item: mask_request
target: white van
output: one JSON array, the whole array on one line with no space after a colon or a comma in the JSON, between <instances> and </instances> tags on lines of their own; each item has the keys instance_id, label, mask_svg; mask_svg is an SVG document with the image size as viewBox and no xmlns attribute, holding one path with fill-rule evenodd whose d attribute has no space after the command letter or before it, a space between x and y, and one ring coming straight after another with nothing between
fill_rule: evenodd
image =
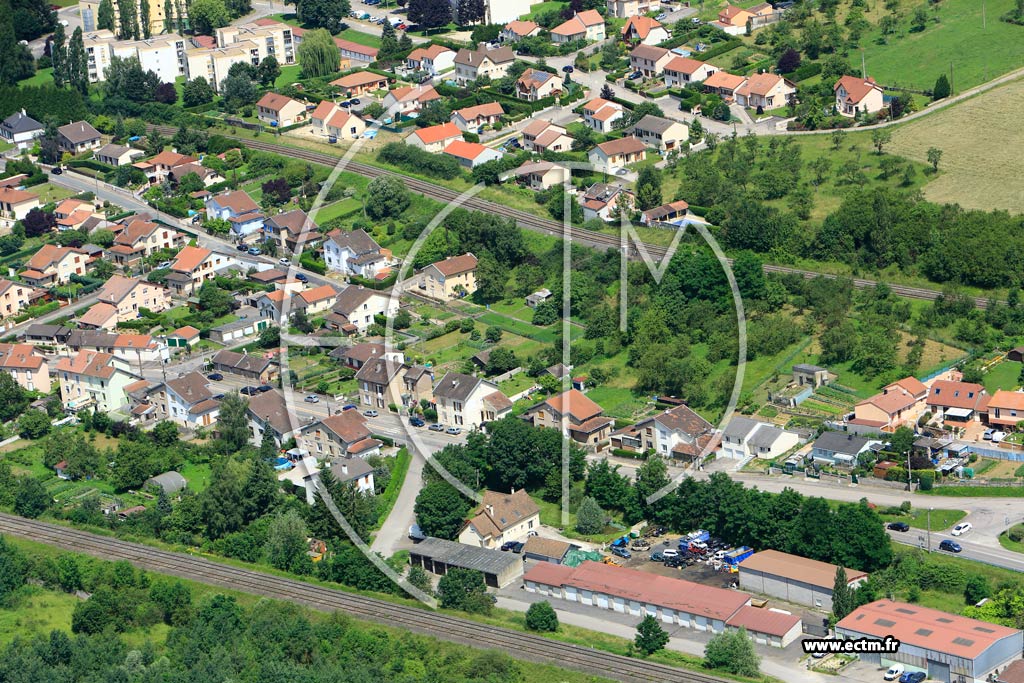
<instances>
[{"instance_id":1,"label":"white van","mask_svg":"<svg viewBox=\"0 0 1024 683\"><path fill-rule=\"evenodd\" d=\"M905 671L903 664L895 663L886 671L883 677L885 681L893 681L898 679Z\"/></svg>"}]
</instances>

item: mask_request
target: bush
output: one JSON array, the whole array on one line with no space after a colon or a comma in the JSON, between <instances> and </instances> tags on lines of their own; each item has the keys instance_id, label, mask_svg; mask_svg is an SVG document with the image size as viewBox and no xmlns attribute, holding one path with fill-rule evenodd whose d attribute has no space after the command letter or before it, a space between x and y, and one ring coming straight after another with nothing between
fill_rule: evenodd
<instances>
[{"instance_id":1,"label":"bush","mask_svg":"<svg viewBox=\"0 0 1024 683\"><path fill-rule=\"evenodd\" d=\"M384 146L378 154L378 160L402 168L408 171L444 179L452 179L459 176L462 172L460 164L450 156L431 153L401 142L393 142Z\"/></svg>"},{"instance_id":2,"label":"bush","mask_svg":"<svg viewBox=\"0 0 1024 683\"><path fill-rule=\"evenodd\" d=\"M555 632L558 628L558 619L555 611L548 601L541 601L531 605L526 612L525 621L527 628L534 631L545 632Z\"/></svg>"}]
</instances>

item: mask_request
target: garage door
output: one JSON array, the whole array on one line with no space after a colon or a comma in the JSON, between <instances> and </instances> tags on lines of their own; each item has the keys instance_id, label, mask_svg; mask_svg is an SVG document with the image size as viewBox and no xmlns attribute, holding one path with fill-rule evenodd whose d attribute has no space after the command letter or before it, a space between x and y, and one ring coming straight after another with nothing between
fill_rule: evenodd
<instances>
[{"instance_id":1,"label":"garage door","mask_svg":"<svg viewBox=\"0 0 1024 683\"><path fill-rule=\"evenodd\" d=\"M596 603L599 608L605 609L609 609L609 603L608 596L603 594L596 594Z\"/></svg>"},{"instance_id":2,"label":"garage door","mask_svg":"<svg viewBox=\"0 0 1024 683\"><path fill-rule=\"evenodd\" d=\"M616 612L625 613L625 602L623 598L619 597L612 597L612 607Z\"/></svg>"},{"instance_id":3,"label":"garage door","mask_svg":"<svg viewBox=\"0 0 1024 683\"><path fill-rule=\"evenodd\" d=\"M946 683L950 683L950 669L949 664L945 663L928 660L928 678Z\"/></svg>"},{"instance_id":4,"label":"garage door","mask_svg":"<svg viewBox=\"0 0 1024 683\"><path fill-rule=\"evenodd\" d=\"M593 593L590 591L581 589L580 594L580 600L582 604L589 605L593 605Z\"/></svg>"},{"instance_id":5,"label":"garage door","mask_svg":"<svg viewBox=\"0 0 1024 683\"><path fill-rule=\"evenodd\" d=\"M698 630L705 631L709 628L708 627L707 618L703 616L695 616L693 627Z\"/></svg>"}]
</instances>

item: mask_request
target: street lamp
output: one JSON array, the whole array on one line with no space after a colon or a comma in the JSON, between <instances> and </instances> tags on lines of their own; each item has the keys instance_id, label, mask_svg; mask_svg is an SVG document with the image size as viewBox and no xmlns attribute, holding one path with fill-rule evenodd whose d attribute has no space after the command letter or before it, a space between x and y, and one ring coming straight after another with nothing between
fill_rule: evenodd
<instances>
[{"instance_id":1,"label":"street lamp","mask_svg":"<svg viewBox=\"0 0 1024 683\"><path fill-rule=\"evenodd\" d=\"M929 507L927 515L927 549L930 554L931 549L930 538L930 515L933 508Z\"/></svg>"}]
</instances>

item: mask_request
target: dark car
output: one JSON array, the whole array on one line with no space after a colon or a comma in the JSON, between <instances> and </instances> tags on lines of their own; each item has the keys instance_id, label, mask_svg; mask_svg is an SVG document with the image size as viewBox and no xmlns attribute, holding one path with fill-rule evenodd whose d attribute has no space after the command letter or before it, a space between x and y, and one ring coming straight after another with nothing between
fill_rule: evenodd
<instances>
[{"instance_id":1,"label":"dark car","mask_svg":"<svg viewBox=\"0 0 1024 683\"><path fill-rule=\"evenodd\" d=\"M611 549L611 554L627 559L631 558L631 554L630 551L623 547L613 546Z\"/></svg>"},{"instance_id":2,"label":"dark car","mask_svg":"<svg viewBox=\"0 0 1024 683\"><path fill-rule=\"evenodd\" d=\"M357 409L357 406L353 404L347 404L342 407L342 411L345 411Z\"/></svg>"},{"instance_id":3,"label":"dark car","mask_svg":"<svg viewBox=\"0 0 1024 683\"><path fill-rule=\"evenodd\" d=\"M225 394L221 393L217 394L216 394L211 397L214 400L222 400L225 396Z\"/></svg>"},{"instance_id":4,"label":"dark car","mask_svg":"<svg viewBox=\"0 0 1024 683\"><path fill-rule=\"evenodd\" d=\"M910 527L908 523L904 522L892 522L887 525L887 529L900 532L905 532L909 531Z\"/></svg>"},{"instance_id":5,"label":"dark car","mask_svg":"<svg viewBox=\"0 0 1024 683\"><path fill-rule=\"evenodd\" d=\"M521 542L515 542L510 548L512 552L518 554L522 552L525 543Z\"/></svg>"},{"instance_id":6,"label":"dark car","mask_svg":"<svg viewBox=\"0 0 1024 683\"><path fill-rule=\"evenodd\" d=\"M236 250L243 252L247 252L249 248L248 245L244 244L240 244L236 246Z\"/></svg>"},{"instance_id":7,"label":"dark car","mask_svg":"<svg viewBox=\"0 0 1024 683\"><path fill-rule=\"evenodd\" d=\"M917 672L905 672L899 679L899 683L921 683L927 679L927 674L919 671Z\"/></svg>"},{"instance_id":8,"label":"dark car","mask_svg":"<svg viewBox=\"0 0 1024 683\"><path fill-rule=\"evenodd\" d=\"M214 381L220 381L224 379L224 376L220 373L214 372L207 375L207 378Z\"/></svg>"},{"instance_id":9,"label":"dark car","mask_svg":"<svg viewBox=\"0 0 1024 683\"><path fill-rule=\"evenodd\" d=\"M53 167L51 171L52 175L61 175L63 172L61 167Z\"/></svg>"},{"instance_id":10,"label":"dark car","mask_svg":"<svg viewBox=\"0 0 1024 683\"><path fill-rule=\"evenodd\" d=\"M415 416L410 418L409 425L415 427L422 427L425 425L425 421L421 418Z\"/></svg>"},{"instance_id":11,"label":"dark car","mask_svg":"<svg viewBox=\"0 0 1024 683\"><path fill-rule=\"evenodd\" d=\"M651 554L649 559L652 561L661 562L665 559L661 551L656 551Z\"/></svg>"},{"instance_id":12,"label":"dark car","mask_svg":"<svg viewBox=\"0 0 1024 683\"><path fill-rule=\"evenodd\" d=\"M357 105L361 104L361 101L357 98L353 98L350 102L351 105Z\"/></svg>"},{"instance_id":13,"label":"dark car","mask_svg":"<svg viewBox=\"0 0 1024 683\"><path fill-rule=\"evenodd\" d=\"M501 551L507 551L511 550L516 543L515 541L508 541L503 544L500 548Z\"/></svg>"},{"instance_id":14,"label":"dark car","mask_svg":"<svg viewBox=\"0 0 1024 683\"><path fill-rule=\"evenodd\" d=\"M299 281L304 283L308 282L308 277L304 274L300 272L295 274L295 278Z\"/></svg>"},{"instance_id":15,"label":"dark car","mask_svg":"<svg viewBox=\"0 0 1024 683\"><path fill-rule=\"evenodd\" d=\"M945 551L955 553L959 553L962 551L962 547L954 541L947 539L941 541L939 545L939 549Z\"/></svg>"},{"instance_id":16,"label":"dark car","mask_svg":"<svg viewBox=\"0 0 1024 683\"><path fill-rule=\"evenodd\" d=\"M250 396L254 396L260 393L256 387L247 386L240 389L240 393L244 395Z\"/></svg>"},{"instance_id":17,"label":"dark car","mask_svg":"<svg viewBox=\"0 0 1024 683\"><path fill-rule=\"evenodd\" d=\"M566 73L573 73L575 68L571 65L566 65L562 67L562 71Z\"/></svg>"},{"instance_id":18,"label":"dark car","mask_svg":"<svg viewBox=\"0 0 1024 683\"><path fill-rule=\"evenodd\" d=\"M267 384L264 384L257 387L256 386L256 391L260 393L264 393L268 391L270 391L274 388L272 386Z\"/></svg>"}]
</instances>

